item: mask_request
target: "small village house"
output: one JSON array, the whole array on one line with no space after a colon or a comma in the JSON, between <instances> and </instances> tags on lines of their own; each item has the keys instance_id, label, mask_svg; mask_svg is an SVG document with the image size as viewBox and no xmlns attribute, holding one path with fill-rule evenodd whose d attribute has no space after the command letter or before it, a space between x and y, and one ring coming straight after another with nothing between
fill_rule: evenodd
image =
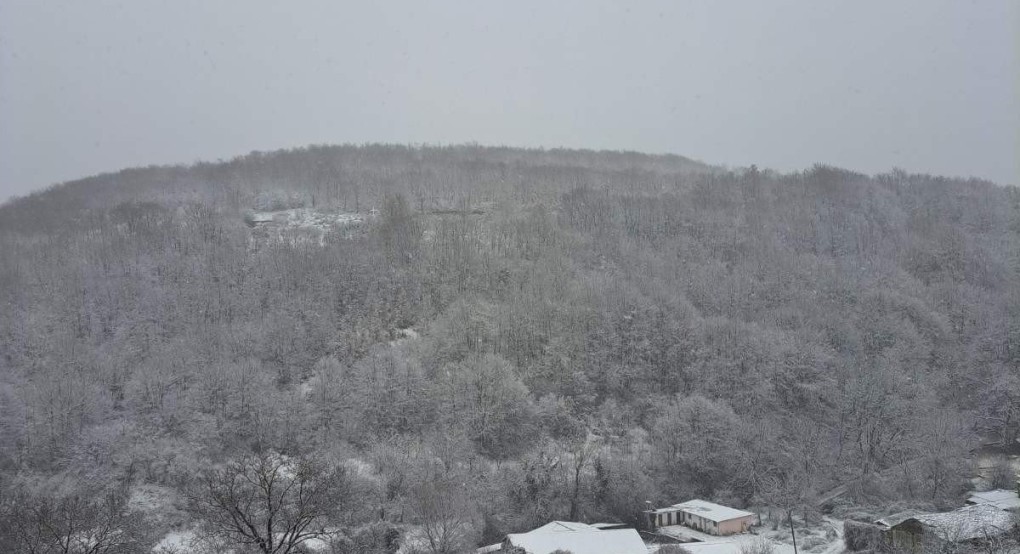
<instances>
[{"instance_id":1,"label":"small village house","mask_svg":"<svg viewBox=\"0 0 1020 554\"><path fill-rule=\"evenodd\" d=\"M645 511L651 529L675 525L682 525L698 531L714 535L728 535L747 532L757 521L757 514L725 506L702 500L695 499L663 508Z\"/></svg>"},{"instance_id":2,"label":"small village house","mask_svg":"<svg viewBox=\"0 0 1020 554\"><path fill-rule=\"evenodd\" d=\"M919 553L934 545L945 544L986 544L1006 534L1013 526L1013 517L1011 513L989 505L971 505L951 512L918 514L890 527L886 534L886 539L889 545L905 552Z\"/></svg>"},{"instance_id":3,"label":"small village house","mask_svg":"<svg viewBox=\"0 0 1020 554\"><path fill-rule=\"evenodd\" d=\"M647 548L637 532L631 528L616 528L618 524L602 524L598 526L575 522L554 521L526 533L508 534L502 543L479 548L476 552L480 554L498 553L507 554L550 554L557 551L567 551L579 554L647 554Z\"/></svg>"}]
</instances>

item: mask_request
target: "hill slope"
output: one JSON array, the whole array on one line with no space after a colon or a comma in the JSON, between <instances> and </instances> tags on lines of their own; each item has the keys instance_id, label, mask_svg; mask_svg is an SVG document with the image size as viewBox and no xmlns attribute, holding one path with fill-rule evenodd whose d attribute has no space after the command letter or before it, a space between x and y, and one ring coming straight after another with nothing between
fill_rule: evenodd
<instances>
[{"instance_id":1,"label":"hill slope","mask_svg":"<svg viewBox=\"0 0 1020 554\"><path fill-rule=\"evenodd\" d=\"M1020 192L987 183L894 173L872 177L822 166L795 174L723 170L671 155L469 147L344 146L250 155L227 162L186 167L134 169L71 183L0 206L0 469L8 483L41 476L104 485L143 483L181 490L208 464L254 450L326 454L359 466L367 484L361 519L417 520L403 509L418 486L443 476L463 484L463 494L486 520L474 522L472 539L488 539L554 518L635 520L646 503L675 502L694 494L742 505L808 496L840 482L853 482L858 495L941 502L958 494L967 454L979 436L1011 444L1020 434ZM882 472L906 460L919 460L916 472Z\"/></svg>"}]
</instances>

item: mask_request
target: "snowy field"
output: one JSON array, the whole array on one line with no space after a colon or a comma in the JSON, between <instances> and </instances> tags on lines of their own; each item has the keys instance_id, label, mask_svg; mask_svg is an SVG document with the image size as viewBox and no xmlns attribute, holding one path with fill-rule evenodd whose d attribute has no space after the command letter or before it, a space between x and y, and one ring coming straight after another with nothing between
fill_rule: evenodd
<instances>
[{"instance_id":1,"label":"snowy field","mask_svg":"<svg viewBox=\"0 0 1020 554\"><path fill-rule=\"evenodd\" d=\"M182 530L178 531L173 531L164 536L156 545L152 551L157 554L183 553L192 551L194 542L196 535L194 531L190 530Z\"/></svg>"},{"instance_id":2,"label":"snowy field","mask_svg":"<svg viewBox=\"0 0 1020 554\"><path fill-rule=\"evenodd\" d=\"M365 221L372 214L350 213L338 213L324 212L309 208L294 208L285 210L261 212L254 212L248 216L248 220L254 225L263 225L272 224L289 228L317 229L325 232L335 225L343 226L359 224Z\"/></svg>"},{"instance_id":3,"label":"snowy field","mask_svg":"<svg viewBox=\"0 0 1020 554\"><path fill-rule=\"evenodd\" d=\"M251 247L255 247L266 239L296 243L306 243L324 246L327 235L338 231L353 230L377 214L376 210L366 213L334 212L322 211L309 208L295 208L283 210L251 212L245 213L244 220L252 228Z\"/></svg>"},{"instance_id":4,"label":"snowy field","mask_svg":"<svg viewBox=\"0 0 1020 554\"><path fill-rule=\"evenodd\" d=\"M788 530L771 531L766 527L755 528L756 534L742 534L726 536L709 535L683 526L667 526L657 529L660 533L683 540L693 539L700 542L690 542L680 545L694 554L740 554L742 546L751 544L763 537L773 545L775 554L795 554ZM798 552L802 554L840 554L844 549L843 541L838 528L834 529L833 522L826 520L816 529L812 528L805 530L798 527ZM653 545L648 548L651 553L657 552L662 545Z\"/></svg>"}]
</instances>

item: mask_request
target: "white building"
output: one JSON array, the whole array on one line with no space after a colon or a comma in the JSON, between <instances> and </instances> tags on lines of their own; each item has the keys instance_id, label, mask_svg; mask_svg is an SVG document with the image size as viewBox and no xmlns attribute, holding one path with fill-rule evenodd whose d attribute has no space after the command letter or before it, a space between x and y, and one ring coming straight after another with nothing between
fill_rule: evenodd
<instances>
[{"instance_id":1,"label":"white building","mask_svg":"<svg viewBox=\"0 0 1020 554\"><path fill-rule=\"evenodd\" d=\"M706 533L716 535L728 535L747 532L757 520L756 514L702 500L695 499L663 508L645 511L652 529L674 525L682 525Z\"/></svg>"},{"instance_id":2,"label":"white building","mask_svg":"<svg viewBox=\"0 0 1020 554\"><path fill-rule=\"evenodd\" d=\"M477 554L484 554L500 552L518 554L548 554L560 550L581 554L647 554L647 548L637 532L633 529L605 529L582 523L574 522L554 521L526 533L508 534L502 544L483 547L477 550Z\"/></svg>"}]
</instances>

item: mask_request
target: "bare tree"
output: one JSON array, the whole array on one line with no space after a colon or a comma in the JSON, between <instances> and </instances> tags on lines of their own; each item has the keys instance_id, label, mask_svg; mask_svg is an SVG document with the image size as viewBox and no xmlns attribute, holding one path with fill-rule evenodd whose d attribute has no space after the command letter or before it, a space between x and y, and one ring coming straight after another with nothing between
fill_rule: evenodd
<instances>
[{"instance_id":1,"label":"bare tree","mask_svg":"<svg viewBox=\"0 0 1020 554\"><path fill-rule=\"evenodd\" d=\"M412 490L410 501L415 515L420 523L426 548L430 554L453 554L464 551L470 542L470 536L473 531L470 508L463 490L455 483L446 479L434 477L426 480Z\"/></svg>"},{"instance_id":2,"label":"bare tree","mask_svg":"<svg viewBox=\"0 0 1020 554\"><path fill-rule=\"evenodd\" d=\"M330 533L325 526L340 516L350 504L351 483L344 467L308 458L291 459L272 453L247 456L205 473L191 493L192 507L203 523L207 537L234 545L254 547L264 554L289 554L309 539L328 537Z\"/></svg>"},{"instance_id":3,"label":"bare tree","mask_svg":"<svg viewBox=\"0 0 1020 554\"><path fill-rule=\"evenodd\" d=\"M572 489L569 519L574 522L578 517L579 499L584 473L591 464L595 455L599 450L601 443L598 437L588 432L584 438L579 438L573 442L570 449L573 461L571 465Z\"/></svg>"},{"instance_id":4,"label":"bare tree","mask_svg":"<svg viewBox=\"0 0 1020 554\"><path fill-rule=\"evenodd\" d=\"M798 552L797 540L792 516L794 511L808 504L812 495L809 476L802 472L795 471L778 476L771 476L765 479L760 491L761 497L768 503L781 509L789 525L795 554Z\"/></svg>"},{"instance_id":5,"label":"bare tree","mask_svg":"<svg viewBox=\"0 0 1020 554\"><path fill-rule=\"evenodd\" d=\"M95 494L79 490L64 494L54 491L35 491L20 490L0 500L0 536L4 541L5 552L25 552L31 554L127 554L149 550L154 542L152 534L140 515L128 513L125 491Z\"/></svg>"},{"instance_id":6,"label":"bare tree","mask_svg":"<svg viewBox=\"0 0 1020 554\"><path fill-rule=\"evenodd\" d=\"M926 497L932 501L960 492L961 486L968 469L966 462L970 449L975 442L970 424L962 416L943 410L939 410L928 416L921 428L921 440L918 446L918 461L913 469L919 478L922 489Z\"/></svg>"}]
</instances>

